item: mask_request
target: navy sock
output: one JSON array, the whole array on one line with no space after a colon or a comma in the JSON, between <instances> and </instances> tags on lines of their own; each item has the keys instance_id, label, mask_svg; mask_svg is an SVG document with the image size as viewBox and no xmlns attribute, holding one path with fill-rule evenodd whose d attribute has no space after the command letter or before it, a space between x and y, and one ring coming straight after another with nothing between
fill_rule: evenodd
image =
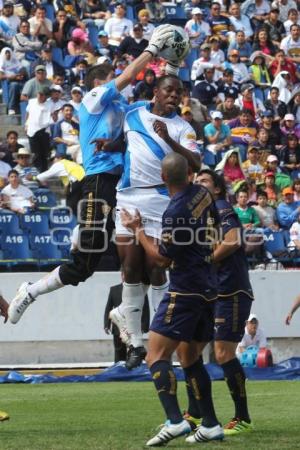
<instances>
[{"instance_id":1,"label":"navy sock","mask_svg":"<svg viewBox=\"0 0 300 450\"><path fill-rule=\"evenodd\" d=\"M154 363L150 368L151 375L158 394L160 400L165 411L166 415L170 422L174 424L179 423L183 420L182 414L179 407L177 397L177 381L170 362L163 360L161 360Z\"/></svg>"},{"instance_id":2,"label":"navy sock","mask_svg":"<svg viewBox=\"0 0 300 450\"><path fill-rule=\"evenodd\" d=\"M245 421L249 423L251 422L248 411L246 390L245 383L245 376L244 371L238 359L235 358L221 365L224 372L225 378L232 398L235 405L235 417Z\"/></svg>"},{"instance_id":3,"label":"navy sock","mask_svg":"<svg viewBox=\"0 0 300 450\"><path fill-rule=\"evenodd\" d=\"M198 406L198 415L203 418L202 420L202 424L207 427L213 427L219 423L216 416L213 403L212 396L211 381L208 373L206 370L201 356L201 358L197 361L190 367L184 369L185 375L192 392L195 400ZM189 413L191 414L189 409Z\"/></svg>"}]
</instances>

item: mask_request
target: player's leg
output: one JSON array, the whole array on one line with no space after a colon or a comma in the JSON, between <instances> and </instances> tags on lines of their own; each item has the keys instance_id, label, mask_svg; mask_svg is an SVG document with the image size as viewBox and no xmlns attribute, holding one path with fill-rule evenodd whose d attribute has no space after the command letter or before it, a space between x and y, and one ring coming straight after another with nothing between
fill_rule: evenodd
<instances>
[{"instance_id":1,"label":"player's leg","mask_svg":"<svg viewBox=\"0 0 300 450\"><path fill-rule=\"evenodd\" d=\"M118 178L114 176L104 176L107 174L102 174L85 177L83 185L83 197L80 209L80 220L79 233L75 247L71 253L73 257L71 261L58 267L35 283L22 283L9 307L9 318L12 323L17 323L29 305L41 295L49 293L68 285L76 286L91 276L96 269L102 255L106 251L113 229L112 210L115 205L115 188Z\"/></svg>"},{"instance_id":2,"label":"player's leg","mask_svg":"<svg viewBox=\"0 0 300 450\"><path fill-rule=\"evenodd\" d=\"M157 266L151 258L146 254L146 270L149 277L150 282L151 286L151 298L153 310L156 312L160 303L164 296L168 292L169 284L167 279L165 270Z\"/></svg>"},{"instance_id":3,"label":"player's leg","mask_svg":"<svg viewBox=\"0 0 300 450\"><path fill-rule=\"evenodd\" d=\"M232 435L247 431L253 430L248 410L245 380L246 380L244 371L236 355L236 349L243 336L245 324L250 312L252 301L247 295L240 293L231 298L220 299L216 302L215 313L215 342L214 346L216 359L223 369L225 378L233 401L235 406L235 411L233 419L224 427L224 431L225 435Z\"/></svg>"},{"instance_id":4,"label":"player's leg","mask_svg":"<svg viewBox=\"0 0 300 450\"><path fill-rule=\"evenodd\" d=\"M145 444L148 446L160 446L165 444L175 438L187 434L191 431L191 427L187 421L183 419L178 402L177 395L177 381L173 369L171 359L172 354L178 346L179 342L155 332L151 330L149 334L148 349L146 360L159 398L166 415L167 420L165 424L157 434Z\"/></svg>"}]
</instances>

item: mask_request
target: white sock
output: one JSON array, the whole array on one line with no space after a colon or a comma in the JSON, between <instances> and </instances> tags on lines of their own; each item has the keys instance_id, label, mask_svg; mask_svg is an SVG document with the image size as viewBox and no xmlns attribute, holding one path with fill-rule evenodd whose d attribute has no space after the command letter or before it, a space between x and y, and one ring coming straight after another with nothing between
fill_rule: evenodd
<instances>
[{"instance_id":1,"label":"white sock","mask_svg":"<svg viewBox=\"0 0 300 450\"><path fill-rule=\"evenodd\" d=\"M154 311L157 311L159 305L164 296L165 293L168 292L169 286L169 282L167 281L166 283L160 286L154 286L152 285L151 293L152 295L151 296L152 304Z\"/></svg>"},{"instance_id":2,"label":"white sock","mask_svg":"<svg viewBox=\"0 0 300 450\"><path fill-rule=\"evenodd\" d=\"M142 283L143 293L144 291L144 296L147 294L150 286L151 285Z\"/></svg>"},{"instance_id":3,"label":"white sock","mask_svg":"<svg viewBox=\"0 0 300 450\"><path fill-rule=\"evenodd\" d=\"M143 288L141 283L135 284L130 284L123 282L122 304L121 313L123 312L126 320L126 325L127 329L131 336L131 342L134 347L138 347L143 345L142 335L141 328L141 322L142 312L144 301L144 295Z\"/></svg>"},{"instance_id":4,"label":"white sock","mask_svg":"<svg viewBox=\"0 0 300 450\"><path fill-rule=\"evenodd\" d=\"M51 292L60 288L64 286L59 276L59 267L58 267L41 279L34 283L28 286L27 290L30 295L35 299L40 295Z\"/></svg>"}]
</instances>

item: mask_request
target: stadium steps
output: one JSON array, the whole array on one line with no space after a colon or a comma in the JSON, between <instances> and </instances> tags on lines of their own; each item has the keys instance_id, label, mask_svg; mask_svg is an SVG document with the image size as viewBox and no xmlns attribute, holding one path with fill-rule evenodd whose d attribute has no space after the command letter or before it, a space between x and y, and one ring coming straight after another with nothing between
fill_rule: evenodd
<instances>
[{"instance_id":1,"label":"stadium steps","mask_svg":"<svg viewBox=\"0 0 300 450\"><path fill-rule=\"evenodd\" d=\"M3 125L15 126L17 125L21 126L21 115L18 114L9 116L6 112L2 113L2 108L4 105L6 109L6 105L2 103L1 105L0 112L0 123L1 129Z\"/></svg>"}]
</instances>

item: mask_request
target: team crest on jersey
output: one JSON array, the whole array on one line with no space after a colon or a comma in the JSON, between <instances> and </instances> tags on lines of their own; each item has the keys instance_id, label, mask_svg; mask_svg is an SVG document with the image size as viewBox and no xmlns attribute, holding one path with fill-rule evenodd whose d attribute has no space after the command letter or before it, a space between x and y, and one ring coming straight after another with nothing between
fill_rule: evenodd
<instances>
[{"instance_id":1,"label":"team crest on jersey","mask_svg":"<svg viewBox=\"0 0 300 450\"><path fill-rule=\"evenodd\" d=\"M93 92L90 94L94 97L97 96L97 92Z\"/></svg>"},{"instance_id":2,"label":"team crest on jersey","mask_svg":"<svg viewBox=\"0 0 300 450\"><path fill-rule=\"evenodd\" d=\"M189 139L196 139L196 135L194 133L190 133L186 135L186 138Z\"/></svg>"},{"instance_id":3,"label":"team crest on jersey","mask_svg":"<svg viewBox=\"0 0 300 450\"><path fill-rule=\"evenodd\" d=\"M162 233L161 239L163 243L168 244L172 243L172 234L167 232L168 233Z\"/></svg>"}]
</instances>

